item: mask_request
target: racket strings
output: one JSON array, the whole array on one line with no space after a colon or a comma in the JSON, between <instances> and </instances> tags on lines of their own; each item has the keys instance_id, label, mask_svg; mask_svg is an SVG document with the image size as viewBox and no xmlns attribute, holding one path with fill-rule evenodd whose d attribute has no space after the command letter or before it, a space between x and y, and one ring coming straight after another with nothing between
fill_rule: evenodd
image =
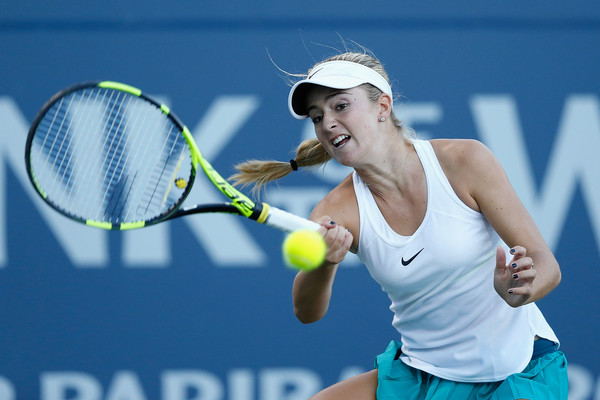
<instances>
[{"instance_id":1,"label":"racket strings","mask_svg":"<svg viewBox=\"0 0 600 400\"><path fill-rule=\"evenodd\" d=\"M114 223L133 222L155 218L171 209L182 197L182 190L172 190L175 179L182 173L191 175L191 163L182 169L185 159L192 159L179 127L154 104L142 98L116 90L96 88L77 91L56 103L47 113L38 125L34 142L39 148L37 152L31 151L31 163L38 183L48 196L47 200L78 218Z\"/></svg>"},{"instance_id":2,"label":"racket strings","mask_svg":"<svg viewBox=\"0 0 600 400\"><path fill-rule=\"evenodd\" d=\"M90 175L93 164L90 160L98 160L94 157L98 144L96 140L101 129L101 124L94 124L94 118L89 118L90 110L94 110L94 117L106 111L98 108L104 102L104 97L92 99L91 94L75 92L70 98L70 102L67 112L72 114L70 123L63 131L60 126L57 134L70 135L78 138L74 141L70 141L68 145L73 147L73 155L71 161L74 165L73 172L69 174L68 187L63 191L62 196L55 201L59 204L65 204L65 209L73 210L85 216L85 208L93 201L93 186L88 184L94 178ZM74 108L72 105L74 98L78 100ZM77 132L87 132L84 135ZM96 92L96 97L100 93Z\"/></svg>"},{"instance_id":3,"label":"racket strings","mask_svg":"<svg viewBox=\"0 0 600 400\"><path fill-rule=\"evenodd\" d=\"M126 208L128 205L130 196L137 183L138 171L135 171L132 176L129 175L126 168L121 168L119 175L117 178L115 185L119 185L122 180L128 181L123 184L122 190L113 190L111 201L115 194L118 194L117 202L115 204L112 211L108 213L108 215L116 216L115 222L122 220L127 221L127 217L130 207ZM136 147L130 147L130 140L134 143L143 143L139 138L142 132L142 129L136 129L133 134L127 135L123 148L128 149ZM126 154L125 160L123 160L123 166L134 165L137 160L134 156L133 160L130 155L139 153L128 150L122 154ZM132 120L131 126L135 127L140 125L139 116L140 118L141 113L133 113L134 117L128 120L124 129L129 130L129 125ZM121 206L118 212L116 209L119 203ZM122 215L126 211L126 215L123 219ZM105 213L105 218L107 213Z\"/></svg>"},{"instance_id":4,"label":"racket strings","mask_svg":"<svg viewBox=\"0 0 600 400\"><path fill-rule=\"evenodd\" d=\"M105 219L107 216L114 215L114 210L119 206L118 202L125 187L120 179L114 180L115 174L119 172L119 177L121 177L126 165L123 161L123 155L126 147L123 143L123 133L126 128L122 126L124 118L122 113L126 111L131 101L131 96L127 104L123 110L124 101L119 100L121 93L117 93L117 97L114 102L109 114L110 125L108 128L108 135L103 147L104 159L102 162L104 173L102 177L101 183L104 188L104 195L101 201L101 208L99 208L96 219ZM118 193L117 202L112 206L114 195ZM112 213L110 210L111 206L113 209ZM102 210L104 211L101 217Z\"/></svg>"},{"instance_id":5,"label":"racket strings","mask_svg":"<svg viewBox=\"0 0 600 400\"><path fill-rule=\"evenodd\" d=\"M168 195L170 192L177 173L181 164L181 160L184 156L183 150L187 147L181 145L184 140L182 135L180 135L178 130L174 133L174 126L171 125L163 143L163 150L169 147L169 152L161 151L161 154L165 156L161 163L157 163L155 173L159 175L155 178L153 177L157 183L156 185L147 185L148 189L153 188L148 194L148 198L146 211L157 201L156 205L161 208L166 204ZM180 149L179 156L175 156L176 148ZM173 142L169 145L169 140L174 138ZM170 180L168 174L173 171ZM176 162L176 167L171 166ZM166 129L166 122L163 129ZM160 195L164 192L164 196Z\"/></svg>"},{"instance_id":6,"label":"racket strings","mask_svg":"<svg viewBox=\"0 0 600 400\"><path fill-rule=\"evenodd\" d=\"M78 166L82 177L78 181L81 193L80 206L82 215L91 215L92 219L98 219L98 214L102 207L102 200L106 192L106 158L108 155L104 150L110 137L107 130L111 121L110 117L111 113L111 107L115 106L112 98L113 92L106 98L107 92L102 92L101 102L91 102L91 108L85 108L79 111L81 115L86 117L85 125L81 128L80 132L85 132L86 138L80 152L83 156L81 162ZM93 91L82 92L80 95L90 98Z\"/></svg>"},{"instance_id":7,"label":"racket strings","mask_svg":"<svg viewBox=\"0 0 600 400\"><path fill-rule=\"evenodd\" d=\"M142 115L143 120L133 125L137 127L126 139L133 138L136 144L147 143L147 146L136 146L136 153L142 156L131 161L135 163L127 168L134 170L133 177L129 185L121 180L122 175L131 176L123 167L129 163L122 161L123 154L131 155L131 151L123 151L122 142L122 120L119 116L128 110L122 110L121 104L115 104L110 111L110 118L113 123L108 129L109 134L112 138L109 144L107 153L112 155L111 161L105 162L107 172L104 177L104 181L108 184L102 203L103 214L98 213L96 218L101 219L112 218L115 223L129 221L129 215L133 208L124 211L125 206L131 202L127 201L132 194L139 192L134 185L140 176L143 180L140 186L146 188L140 198L132 204L137 204L135 215L156 214L159 205L153 204L154 194L162 181L162 173L156 176L156 171L149 175L149 170L152 163L147 162L148 152L151 148L150 144L155 143L158 138L149 137L144 140L139 139L143 133L147 134L154 127L159 126L162 121L162 127L156 132L163 132L170 121L158 113L149 113L144 110L144 106L155 107L155 106L135 97L137 105L143 107L130 112L136 119ZM163 156L165 146L173 130L172 128L170 133L164 136L163 143L157 154ZM167 162L155 162L156 168L164 170ZM125 194L125 200L121 203L111 201L116 194L119 200ZM119 135L119 142L115 144L113 132ZM115 173L119 171L119 179L114 179ZM114 121L119 118L119 123L115 128ZM177 130L175 137L180 136ZM108 179L108 172L112 173ZM110 199L106 199L110 193ZM124 212L127 217L123 218Z\"/></svg>"},{"instance_id":8,"label":"racket strings","mask_svg":"<svg viewBox=\"0 0 600 400\"><path fill-rule=\"evenodd\" d=\"M147 170L150 164L149 162L145 161L150 159L148 152L152 138L148 138L145 141L143 135L147 129L148 123L148 114L143 112L129 111L130 115L128 125L131 120L132 129L127 128L130 132L126 139L124 147L128 150L120 155L126 154L123 164L128 167L121 169L117 180L113 180L113 195L118 194L119 201L121 201L121 208L117 211L118 203L116 203L112 211L107 208L104 216L110 215L114 217L115 222L134 220L136 213L130 214L133 209L132 203L139 203L139 199L136 198L134 202L130 201L131 197L136 195L138 186L143 186L139 179L147 176ZM122 180L128 181L127 184L123 184L120 191L117 187Z\"/></svg>"},{"instance_id":9,"label":"racket strings","mask_svg":"<svg viewBox=\"0 0 600 400\"><path fill-rule=\"evenodd\" d=\"M53 114L50 122L46 118L41 121L40 125L43 131L48 133L43 136L43 140L40 146L39 157L45 152L46 156L44 160L43 167L37 169L38 173L38 180L44 182L53 178L51 174L54 171L59 174L58 179L53 180L54 186L45 186L46 192L54 193L57 186L64 185L64 189L63 196L67 191L71 192L74 186L72 180L73 176L71 166L72 162L67 162L67 166L63 166L66 159L71 160L69 148L72 144L70 139L66 148L64 145L65 140L69 135L65 134L60 141L60 146L57 147L57 142L63 134L63 130L70 131L74 119L69 119L69 117L73 99L71 98L65 107L65 98L61 98L58 106L48 111ZM64 121L70 120L67 128L64 128ZM48 144L48 138L51 138L51 144Z\"/></svg>"},{"instance_id":10,"label":"racket strings","mask_svg":"<svg viewBox=\"0 0 600 400\"><path fill-rule=\"evenodd\" d=\"M143 201L138 208L143 209L145 204L144 213L147 213L153 203L156 194L159 190L160 184L163 180L161 179L168 162L168 157L164 157L166 148L172 131L168 131L161 144L161 148L159 153L161 156L160 160L155 164L150 176L151 181L156 183L154 184L146 185L146 189L143 194ZM161 129L166 132L168 121L166 118Z\"/></svg>"},{"instance_id":11,"label":"racket strings","mask_svg":"<svg viewBox=\"0 0 600 400\"><path fill-rule=\"evenodd\" d=\"M68 152L64 149L63 145L67 135L60 140L59 132L61 131L69 113L71 103L70 101L65 111L62 106L64 99L61 99L59 106L54 114L51 122L48 127L49 131L51 134L45 137L40 149L40 155L45 152L46 156L44 162L44 169L41 171L48 171L49 167L58 172L63 171L61 177L63 180L68 171L66 167L62 169L63 162L67 157ZM59 124L58 128L53 128L57 118L60 123ZM50 145L46 140L48 137L52 139ZM60 159L60 164L56 166L56 159ZM61 141L57 149L57 140ZM49 166L49 164L51 157L53 161Z\"/></svg>"},{"instance_id":12,"label":"racket strings","mask_svg":"<svg viewBox=\"0 0 600 400\"><path fill-rule=\"evenodd\" d=\"M134 143L144 143L146 146L135 146L136 152L126 151L127 159L134 154L134 158L130 160L134 165L130 168L136 173L127 172L126 177L132 176L130 185L119 188L119 180L112 180L112 193L119 193L119 197L125 194L125 201L117 212L118 202L112 210L108 209L104 217L112 216L115 222L123 222L140 220L140 216L156 215L164 212L174 204L178 202L181 196L171 198L170 202L166 202L167 196L173 182L165 179L167 171L173 159L174 148L179 147L180 158L185 158L185 151L187 147L183 141L179 128L161 112L148 112L144 108L151 107L152 111L158 111L155 105L140 99L136 98L136 112L132 113L135 117L137 122L132 124L137 129L128 138L134 137ZM161 197L156 195L166 191L163 201L157 201ZM173 142L167 154L165 149L169 146L169 142ZM159 149L154 148L157 143L162 143ZM132 195L136 196L134 201L128 201ZM141 121L137 120L139 116L143 117ZM139 180L140 185L133 185ZM130 206L125 210L126 203ZM130 164L128 159L124 164ZM138 187L146 189L141 191ZM149 132L154 133L149 137Z\"/></svg>"},{"instance_id":13,"label":"racket strings","mask_svg":"<svg viewBox=\"0 0 600 400\"><path fill-rule=\"evenodd\" d=\"M72 207L73 195L73 190L75 187L74 180L76 180L77 173L69 173L67 184L58 200L59 204L67 201L71 204L66 204L66 208ZM75 149L80 147L81 138L85 135L74 135L76 141L69 140L68 147ZM74 156L72 162L74 166L78 165L83 152L73 151ZM84 114L82 113L77 113L78 118L74 118L70 121L77 126L81 124ZM88 106L91 96L85 96L85 106ZM82 131L89 129L87 126L82 126ZM81 96L79 100L79 107L81 103L84 96ZM72 129L71 123L68 128L68 132ZM77 171L76 167L72 170ZM65 169L64 174L68 173ZM96 91L96 96L99 94Z\"/></svg>"},{"instance_id":14,"label":"racket strings","mask_svg":"<svg viewBox=\"0 0 600 400\"><path fill-rule=\"evenodd\" d=\"M80 119L83 124L74 128L81 132L86 132L85 135L80 134L76 136L84 136L85 140L80 142L79 155L77 173L78 190L81 192L80 205L82 214L86 215L86 210L98 203L93 201L97 196L97 191L94 190L99 178L93 171L97 169L102 163L100 159L101 153L97 150L104 145L98 142L99 134L106 130L106 123L103 125L98 122L99 116L108 111L109 104L105 100L106 93L102 93L102 97L98 100L98 96L92 101L90 101L94 92L81 92L78 97L82 98L86 97L86 106L79 110ZM104 105L104 110L100 107Z\"/></svg>"}]
</instances>

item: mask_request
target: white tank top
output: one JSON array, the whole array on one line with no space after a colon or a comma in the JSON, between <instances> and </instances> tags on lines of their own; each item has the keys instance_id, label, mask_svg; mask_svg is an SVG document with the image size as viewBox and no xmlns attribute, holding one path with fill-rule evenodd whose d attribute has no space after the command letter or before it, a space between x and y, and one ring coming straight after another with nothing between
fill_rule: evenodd
<instances>
[{"instance_id":1,"label":"white tank top","mask_svg":"<svg viewBox=\"0 0 600 400\"><path fill-rule=\"evenodd\" d=\"M513 309L497 294L493 286L496 249L499 244L508 249L481 213L474 211L463 203L454 192L437 159L430 142L415 139L413 143L425 172L428 193L426 214L421 224L412 236L402 236L393 231L383 217L369 189L355 171L353 175L354 188L358 203L360 219L360 230L358 256L391 300L390 308L394 315L393 325L401 335L402 349L401 360L411 366L445 379L467 382L489 382L502 380L514 373L522 371L532 356L534 335L559 343L556 336L534 303Z\"/></svg>"}]
</instances>

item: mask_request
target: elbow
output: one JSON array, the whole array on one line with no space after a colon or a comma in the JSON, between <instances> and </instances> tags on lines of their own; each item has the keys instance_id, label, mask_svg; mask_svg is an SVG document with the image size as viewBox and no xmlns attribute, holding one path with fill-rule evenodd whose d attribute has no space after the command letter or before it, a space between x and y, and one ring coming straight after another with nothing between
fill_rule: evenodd
<instances>
[{"instance_id":1,"label":"elbow","mask_svg":"<svg viewBox=\"0 0 600 400\"><path fill-rule=\"evenodd\" d=\"M549 290L554 290L561 283L562 277L562 273L558 262L554 257L549 265L547 278L548 286Z\"/></svg>"},{"instance_id":2,"label":"elbow","mask_svg":"<svg viewBox=\"0 0 600 400\"><path fill-rule=\"evenodd\" d=\"M297 319L303 324L311 324L318 321L322 319L325 314L325 312L320 313L310 312L294 307L294 313Z\"/></svg>"},{"instance_id":3,"label":"elbow","mask_svg":"<svg viewBox=\"0 0 600 400\"><path fill-rule=\"evenodd\" d=\"M562 273L560 267L557 262L556 266L556 270L554 280L554 286L555 288L561 283L562 279Z\"/></svg>"},{"instance_id":4,"label":"elbow","mask_svg":"<svg viewBox=\"0 0 600 400\"><path fill-rule=\"evenodd\" d=\"M320 319L314 318L310 318L302 316L296 315L297 318L299 322L306 325L311 324L318 321Z\"/></svg>"},{"instance_id":5,"label":"elbow","mask_svg":"<svg viewBox=\"0 0 600 400\"><path fill-rule=\"evenodd\" d=\"M552 266L546 276L545 283L545 287L542 292L538 299L544 297L558 287L562 280L562 274L558 262L555 260Z\"/></svg>"}]
</instances>

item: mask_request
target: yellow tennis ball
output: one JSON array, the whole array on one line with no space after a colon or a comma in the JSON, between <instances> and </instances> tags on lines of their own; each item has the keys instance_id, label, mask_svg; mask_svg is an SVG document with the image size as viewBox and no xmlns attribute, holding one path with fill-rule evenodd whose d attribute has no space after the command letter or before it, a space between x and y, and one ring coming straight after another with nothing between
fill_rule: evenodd
<instances>
[{"instance_id":1,"label":"yellow tennis ball","mask_svg":"<svg viewBox=\"0 0 600 400\"><path fill-rule=\"evenodd\" d=\"M309 271L315 269L321 265L324 261L326 256L327 246L322 235L317 231L306 229L302 229L290 233L283 242L282 251L285 262L287 266Z\"/></svg>"}]
</instances>

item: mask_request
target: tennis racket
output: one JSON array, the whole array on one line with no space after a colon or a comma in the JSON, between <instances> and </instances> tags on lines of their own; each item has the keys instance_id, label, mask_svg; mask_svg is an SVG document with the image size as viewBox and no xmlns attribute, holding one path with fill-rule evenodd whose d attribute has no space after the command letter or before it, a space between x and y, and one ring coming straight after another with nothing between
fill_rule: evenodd
<instances>
[{"instance_id":1,"label":"tennis racket","mask_svg":"<svg viewBox=\"0 0 600 400\"><path fill-rule=\"evenodd\" d=\"M110 81L76 84L54 95L37 114L29 131L26 143L25 159L29 179L42 199L54 209L72 220L94 227L112 230L125 230L145 227L185 215L204 213L225 213L239 215L286 232L302 229L318 229L318 224L264 203L257 204L235 188L217 172L202 155L189 130L168 108L132 86ZM222 203L201 204L188 207L181 207L191 190L199 168L208 178L230 201Z\"/></svg>"}]
</instances>

